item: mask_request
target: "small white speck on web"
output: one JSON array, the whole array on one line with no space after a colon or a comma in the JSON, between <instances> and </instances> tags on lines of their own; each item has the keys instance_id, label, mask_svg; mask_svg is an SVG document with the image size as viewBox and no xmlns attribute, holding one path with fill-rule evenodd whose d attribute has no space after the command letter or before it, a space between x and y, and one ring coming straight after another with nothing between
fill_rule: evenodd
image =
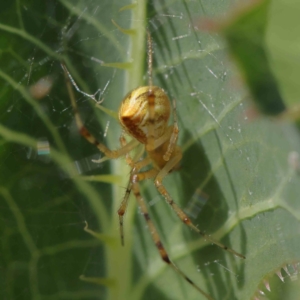
<instances>
[{"instance_id":1,"label":"small white speck on web","mask_svg":"<svg viewBox=\"0 0 300 300\"><path fill-rule=\"evenodd\" d=\"M13 107L13 105L9 106L9 108L7 110L8 113L12 111Z\"/></svg>"},{"instance_id":2,"label":"small white speck on web","mask_svg":"<svg viewBox=\"0 0 300 300\"><path fill-rule=\"evenodd\" d=\"M90 57L91 60L96 62L100 64L104 64L104 61L103 61L99 59L94 57Z\"/></svg>"},{"instance_id":3,"label":"small white speck on web","mask_svg":"<svg viewBox=\"0 0 300 300\"><path fill-rule=\"evenodd\" d=\"M67 107L61 110L60 113L62 113L67 110L71 108L71 106Z\"/></svg>"},{"instance_id":4,"label":"small white speck on web","mask_svg":"<svg viewBox=\"0 0 300 300\"><path fill-rule=\"evenodd\" d=\"M211 94L205 93L202 91L196 91L198 92L194 92L190 93L190 96L195 97L193 96L197 96L198 100L199 99L198 95L203 95L209 98L210 99L211 107L214 107L214 105L212 101L213 101L213 98Z\"/></svg>"},{"instance_id":5,"label":"small white speck on web","mask_svg":"<svg viewBox=\"0 0 300 300\"><path fill-rule=\"evenodd\" d=\"M79 26L79 22L82 17L82 15L86 12L87 8L88 7L85 7L80 14L76 20L73 24L65 34L64 37L66 40L70 40L78 28Z\"/></svg>"},{"instance_id":6,"label":"small white speck on web","mask_svg":"<svg viewBox=\"0 0 300 300\"><path fill-rule=\"evenodd\" d=\"M30 59L27 60L30 62L30 67L28 76L27 85L29 84L30 79L32 71L32 66L34 61L34 57L33 57Z\"/></svg>"},{"instance_id":7,"label":"small white speck on web","mask_svg":"<svg viewBox=\"0 0 300 300\"><path fill-rule=\"evenodd\" d=\"M217 79L219 79L217 75L207 66L206 65L206 69Z\"/></svg>"},{"instance_id":8,"label":"small white speck on web","mask_svg":"<svg viewBox=\"0 0 300 300\"><path fill-rule=\"evenodd\" d=\"M197 50L197 52L202 52L206 53L215 59L220 65L224 66L223 61L222 61L215 56L212 52L204 49L199 49L201 50ZM223 76L226 76L227 74L227 73L225 70L223 73ZM206 68L208 68L207 65Z\"/></svg>"},{"instance_id":9,"label":"small white speck on web","mask_svg":"<svg viewBox=\"0 0 300 300\"><path fill-rule=\"evenodd\" d=\"M227 133L226 136L232 144L233 142L232 138L230 138L230 137Z\"/></svg>"},{"instance_id":10,"label":"small white speck on web","mask_svg":"<svg viewBox=\"0 0 300 300\"><path fill-rule=\"evenodd\" d=\"M49 61L50 61L50 57L45 57L45 58L39 61L38 63L39 65L43 65Z\"/></svg>"},{"instance_id":11,"label":"small white speck on web","mask_svg":"<svg viewBox=\"0 0 300 300\"><path fill-rule=\"evenodd\" d=\"M181 13L180 15L168 14L160 14L160 16L165 17L177 18L182 19L183 18L183 14Z\"/></svg>"},{"instance_id":12,"label":"small white speck on web","mask_svg":"<svg viewBox=\"0 0 300 300\"><path fill-rule=\"evenodd\" d=\"M238 277L238 275L232 271L231 270L220 263L219 264L219 260L213 260L215 261L213 262L217 264L226 270L231 273L236 277Z\"/></svg>"},{"instance_id":13,"label":"small white speck on web","mask_svg":"<svg viewBox=\"0 0 300 300\"><path fill-rule=\"evenodd\" d=\"M220 127L221 127L221 125L216 118L212 113L203 102L199 99L199 101L203 107L209 114Z\"/></svg>"},{"instance_id":14,"label":"small white speck on web","mask_svg":"<svg viewBox=\"0 0 300 300\"><path fill-rule=\"evenodd\" d=\"M176 40L188 37L189 35L190 34L186 34L184 35L183 35L175 37L172 38L173 41Z\"/></svg>"},{"instance_id":15,"label":"small white speck on web","mask_svg":"<svg viewBox=\"0 0 300 300\"><path fill-rule=\"evenodd\" d=\"M109 122L108 120L105 128L104 137L108 136L107 135L108 129L110 124L110 120Z\"/></svg>"},{"instance_id":16,"label":"small white speck on web","mask_svg":"<svg viewBox=\"0 0 300 300\"><path fill-rule=\"evenodd\" d=\"M109 84L110 84L110 80L108 80L102 91L99 96L99 100L100 99L106 90ZM102 101L101 102L102 104Z\"/></svg>"}]
</instances>

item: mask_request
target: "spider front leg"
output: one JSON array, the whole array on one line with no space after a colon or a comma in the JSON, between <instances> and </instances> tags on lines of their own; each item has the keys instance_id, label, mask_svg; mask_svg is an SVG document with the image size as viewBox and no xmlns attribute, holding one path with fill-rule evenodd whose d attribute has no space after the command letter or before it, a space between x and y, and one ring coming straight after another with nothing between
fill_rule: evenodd
<instances>
[{"instance_id":1,"label":"spider front leg","mask_svg":"<svg viewBox=\"0 0 300 300\"><path fill-rule=\"evenodd\" d=\"M151 169L151 170L144 172L133 174L131 178L132 182L132 189L145 220L148 226L148 230L149 230L153 241L156 246L163 261L167 264L176 272L181 276L191 285L209 300L213 300L213 298L199 287L183 272L171 261L167 252L161 241L160 237L156 228L150 217L146 204L140 193L139 185L139 181L155 177L159 171L155 169Z\"/></svg>"},{"instance_id":2,"label":"spider front leg","mask_svg":"<svg viewBox=\"0 0 300 300\"><path fill-rule=\"evenodd\" d=\"M62 63L62 67L64 71L65 79L69 96L71 101L76 122L76 124L81 135L89 142L97 147L99 151L100 151L105 154L105 156L112 159L114 158L118 158L121 156L123 156L128 153L138 145L138 142L135 140L133 140L129 143L119 149L115 150L111 150L103 144L98 141L87 129L83 124L82 120L80 116L75 97L70 78L67 72L66 68Z\"/></svg>"},{"instance_id":3,"label":"spider front leg","mask_svg":"<svg viewBox=\"0 0 300 300\"><path fill-rule=\"evenodd\" d=\"M195 226L187 215L174 201L169 194L164 186L163 187L162 181L167 174L175 167L181 159L182 155L180 150L181 149L177 148L177 154L176 151L172 159L166 163L166 164L160 171L156 177L154 181L156 187L160 194L165 198L166 202L170 205L182 222L202 236L206 240L207 240L221 248L241 258L245 259L245 256L241 254L221 243L212 238L199 229Z\"/></svg>"}]
</instances>

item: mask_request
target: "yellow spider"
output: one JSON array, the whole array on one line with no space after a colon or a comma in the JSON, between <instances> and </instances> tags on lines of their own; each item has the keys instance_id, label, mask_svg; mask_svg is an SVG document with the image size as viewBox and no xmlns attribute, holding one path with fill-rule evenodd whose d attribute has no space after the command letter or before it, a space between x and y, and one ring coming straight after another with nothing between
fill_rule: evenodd
<instances>
[{"instance_id":1,"label":"yellow spider","mask_svg":"<svg viewBox=\"0 0 300 300\"><path fill-rule=\"evenodd\" d=\"M163 261L173 268L179 274L190 284L208 299L212 300L213 298L199 287L188 277L171 261L165 248L162 243L157 230L149 215L147 207L143 198L140 192L139 182L150 178L154 178L154 183L158 191L172 208L182 222L206 239L212 243L233 254L242 258L246 258L243 255L213 239L195 226L187 215L174 201L164 186L162 182L165 177L177 167L182 158L182 152L180 147L176 144L179 132L176 112L175 101L173 101L173 113L174 121L172 125L168 125L171 109L170 100L163 89L152 84L152 39L148 31L148 73L149 81L148 86L138 87L126 95L121 104L119 111L119 121L125 132L133 138L128 144L122 134L120 138L121 148L115 150L111 150L97 140L86 128L83 123L79 114L73 90L74 81L64 65L62 65L65 75L68 91L71 101L76 121L80 134L89 142L97 147L108 158L115 159L125 155L126 161L131 168L130 177L126 193L118 211L120 227L121 242L124 246L123 219L131 192L132 190L147 224L152 238ZM140 160L139 158L134 160L130 157L129 153L140 144L143 144L146 152L146 157ZM149 164L153 167L142 173L141 169Z\"/></svg>"}]
</instances>

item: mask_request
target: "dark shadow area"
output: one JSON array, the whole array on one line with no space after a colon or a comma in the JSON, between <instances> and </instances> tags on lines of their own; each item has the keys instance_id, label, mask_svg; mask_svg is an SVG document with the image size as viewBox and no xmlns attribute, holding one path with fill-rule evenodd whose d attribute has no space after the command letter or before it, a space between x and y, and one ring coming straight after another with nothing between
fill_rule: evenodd
<instances>
[{"instance_id":1,"label":"dark shadow area","mask_svg":"<svg viewBox=\"0 0 300 300\"><path fill-rule=\"evenodd\" d=\"M197 141L184 153L181 172L182 184L182 194L185 200L192 198L196 190L202 185L201 191L209 196L207 202L198 216L193 221L198 228L210 234L220 228L226 221L228 217L228 208L226 204L226 199L219 187L218 182L213 175L204 187L203 183L211 169L211 167L200 141ZM237 267L236 260L241 260L220 248L215 245L211 245L193 253L195 265L200 265L201 272L208 278L213 275L213 281L218 282L218 289L214 288L210 284L211 280L207 280L208 288L212 294L216 299L222 299L222 295L230 295L227 299L236 299L230 288L232 279L229 272L235 272L239 285L243 285L243 272L244 268L242 263L240 268ZM197 234L189 230L185 230L191 239L198 239ZM221 242L230 247L229 239L226 236ZM184 131L184 140L189 140L191 137L187 131ZM245 246L245 236L241 232L241 243ZM231 257L230 261L230 265L227 264L225 256ZM218 295L213 295L216 290L218 291ZM221 147L220 149L220 155L223 156ZM228 269L229 271L224 273L224 269ZM226 173L230 176L227 168ZM221 266L217 263L220 262ZM226 279L224 281L224 275ZM238 226L240 227L240 222Z\"/></svg>"}]
</instances>

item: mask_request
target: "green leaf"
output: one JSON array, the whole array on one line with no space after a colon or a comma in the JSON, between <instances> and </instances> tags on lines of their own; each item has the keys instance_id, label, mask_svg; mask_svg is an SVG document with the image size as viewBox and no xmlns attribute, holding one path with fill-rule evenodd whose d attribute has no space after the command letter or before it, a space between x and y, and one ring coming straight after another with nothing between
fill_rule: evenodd
<instances>
[{"instance_id":1,"label":"green leaf","mask_svg":"<svg viewBox=\"0 0 300 300\"><path fill-rule=\"evenodd\" d=\"M234 15L221 27L220 31L227 41L230 51L237 62L245 79L257 108L263 113L269 115L277 115L283 112L285 108L283 100L280 94L279 88L269 62L270 59L266 48L265 35L268 23L268 16L270 4L270 0L263 0L254 2Z\"/></svg>"},{"instance_id":2,"label":"green leaf","mask_svg":"<svg viewBox=\"0 0 300 300\"><path fill-rule=\"evenodd\" d=\"M299 203L298 198L300 186L298 154L300 150L299 134L293 124L273 122L267 119L249 122L245 113L248 108L244 90L233 85L237 75L228 59L226 45L219 36L197 30L198 21L205 17L215 17L228 11L232 1L136 1L72 1L46 2L29 0L1 4L0 74L1 98L0 150L1 158L1 275L0 298L7 299L190 299L204 299L197 291L162 261L132 196L125 218L125 248L120 245L117 210L124 195L129 177L129 170L123 159L94 163L102 154L78 134L60 62L64 61L79 88L86 93L93 94L100 88L100 97L104 111L97 108L94 101L75 90L79 110L87 128L113 150L119 147L120 126L111 111L117 111L123 97L133 88L147 84L146 55L146 30L148 26L154 41L154 84L164 88L171 99L176 100L180 132L178 143L183 148L183 160L179 170L167 176L164 182L174 201L191 214L194 223L218 240L246 256L246 260L242 260L207 242L186 227L176 216L155 189L152 180L142 183L142 194L148 204L150 214L172 261L200 287L216 299L251 299L268 279L283 267L290 273L282 272L287 281L295 278L299 262ZM49 75L53 81L52 89L40 100L34 99L31 87L37 87L35 83ZM292 293L283 283L284 298ZM118 29L111 20L127 31L128 35ZM299 299L298 290L292 299ZM263 288L269 298L274 296Z\"/></svg>"}]
</instances>

